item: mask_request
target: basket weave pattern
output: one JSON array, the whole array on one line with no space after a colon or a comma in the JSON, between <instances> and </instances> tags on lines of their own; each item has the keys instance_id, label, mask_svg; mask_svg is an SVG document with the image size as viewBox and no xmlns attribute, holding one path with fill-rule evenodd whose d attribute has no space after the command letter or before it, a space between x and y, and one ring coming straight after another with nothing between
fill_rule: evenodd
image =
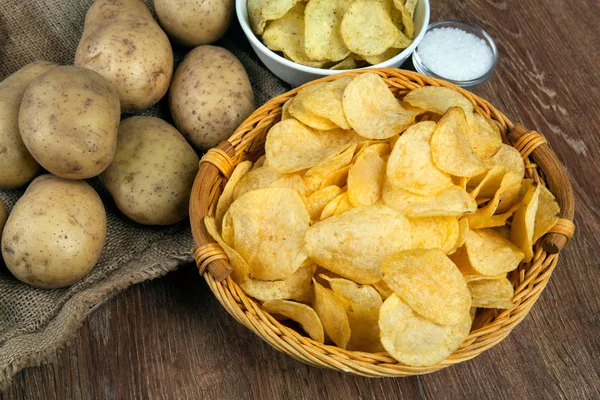
<instances>
[{"instance_id":1,"label":"basket weave pattern","mask_svg":"<svg viewBox=\"0 0 600 400\"><path fill-rule=\"evenodd\" d=\"M237 321L250 329L273 347L307 364L369 377L397 377L428 373L471 359L497 344L507 336L515 326L523 320L546 286L558 260L558 252L562 245L552 254L545 250L542 237L535 245L534 257L530 263L522 264L508 276L514 286L513 308L508 310L480 309L474 322L471 333L458 349L446 359L436 365L428 367L412 367L401 364L385 353L368 353L345 350L334 346L318 343L294 330L281 324L261 308L257 301L249 297L227 276L231 269L223 251L206 233L202 220L205 215L214 216L214 210L223 187L236 164L244 160L255 160L264 153L264 142L268 130L280 120L282 107L285 102L296 95L301 88L315 83L311 82L271 100L253 113L236 131L229 140L208 152L201 162L201 167L191 196L190 213L195 242L197 247L194 251L197 264L208 285L221 304ZM393 69L370 69L366 71L354 71L321 79L315 82L329 81L344 75L354 75L364 72L375 72L383 78L396 96L401 98L410 90L426 85L445 86L458 91L473 103L475 111L495 123L503 134L503 140L516 148L524 158L527 177L545 185L545 177L557 172L543 170L529 157L537 148L546 144L545 138L532 130L522 135L513 145L507 138L514 125L508 118L486 101L471 93L449 83L408 71ZM561 219L551 231L564 236L564 244L573 234L572 214ZM561 196L557 195L560 204Z\"/></svg>"}]
</instances>

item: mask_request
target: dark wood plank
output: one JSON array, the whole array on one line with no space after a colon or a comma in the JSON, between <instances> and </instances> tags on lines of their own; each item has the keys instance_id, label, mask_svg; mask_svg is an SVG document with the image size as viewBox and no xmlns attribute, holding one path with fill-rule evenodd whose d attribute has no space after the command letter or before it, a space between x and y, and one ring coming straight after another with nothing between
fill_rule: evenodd
<instances>
[{"instance_id":1,"label":"dark wood plank","mask_svg":"<svg viewBox=\"0 0 600 400\"><path fill-rule=\"evenodd\" d=\"M11 399L128 398L376 398L479 399L600 398L600 239L600 170L596 154L600 151L600 83L597 18L600 14L600 2L581 0L566 2L551 0L542 3L532 0L440 1L432 0L432 21L451 18L467 20L483 26L496 40L500 53L500 62L492 79L476 91L513 119L542 132L564 163L572 180L576 198L576 237L561 254L559 264L546 289L530 314L505 341L473 360L433 374L417 378L371 380L308 367L275 351L233 320L220 306L191 265L162 279L129 289L92 314L65 351L59 353L55 362L21 372L2 398Z\"/></svg>"}]
</instances>

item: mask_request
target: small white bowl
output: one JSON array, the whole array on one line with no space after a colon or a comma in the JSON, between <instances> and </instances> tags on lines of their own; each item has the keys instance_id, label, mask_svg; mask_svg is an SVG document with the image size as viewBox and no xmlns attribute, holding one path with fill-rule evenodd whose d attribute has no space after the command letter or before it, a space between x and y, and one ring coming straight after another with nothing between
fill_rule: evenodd
<instances>
[{"instance_id":1,"label":"small white bowl","mask_svg":"<svg viewBox=\"0 0 600 400\"><path fill-rule=\"evenodd\" d=\"M250 27L247 9L247 0L236 0L236 12L239 22L253 49L259 58L271 72L284 81L295 87L305 83L323 77L346 71L344 70L337 70L321 69L302 65L286 59L269 49L255 36ZM428 26L430 17L430 7L429 0L419 0L416 7L414 16L415 30L415 37L411 45L394 57L379 64L373 65L365 68L397 68L409 57L418 45L424 36Z\"/></svg>"}]
</instances>

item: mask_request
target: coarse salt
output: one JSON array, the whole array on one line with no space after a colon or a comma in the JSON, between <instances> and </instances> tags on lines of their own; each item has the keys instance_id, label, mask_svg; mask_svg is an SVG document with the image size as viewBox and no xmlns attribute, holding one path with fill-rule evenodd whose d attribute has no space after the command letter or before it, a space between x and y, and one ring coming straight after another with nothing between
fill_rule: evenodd
<instances>
[{"instance_id":1,"label":"coarse salt","mask_svg":"<svg viewBox=\"0 0 600 400\"><path fill-rule=\"evenodd\" d=\"M486 41L472 34L461 29L449 27L434 28L426 34L418 48L418 52L422 62L430 71L444 78L457 81L467 81L481 77L492 68L494 59L492 52Z\"/></svg>"}]
</instances>

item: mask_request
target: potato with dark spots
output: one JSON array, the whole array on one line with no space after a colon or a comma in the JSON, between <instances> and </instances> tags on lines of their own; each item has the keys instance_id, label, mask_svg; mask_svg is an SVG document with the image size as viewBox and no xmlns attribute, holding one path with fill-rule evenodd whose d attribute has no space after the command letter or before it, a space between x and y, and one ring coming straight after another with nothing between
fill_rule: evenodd
<instances>
[{"instance_id":1,"label":"potato with dark spots","mask_svg":"<svg viewBox=\"0 0 600 400\"><path fill-rule=\"evenodd\" d=\"M197 47L188 53L175 72L169 93L169 102L171 114L177 127L192 144L199 150L206 150L217 145L222 141L228 139L236 129L255 109L253 92L245 69L236 57L226 49L209 45Z\"/></svg>"},{"instance_id":2,"label":"potato with dark spots","mask_svg":"<svg viewBox=\"0 0 600 400\"><path fill-rule=\"evenodd\" d=\"M57 64L44 61L38 61L27 65L8 77L0 83L0 189L12 189L22 187L31 181L41 170L40 166L30 154L22 141L18 125L18 115L24 93L29 84L43 74L57 67Z\"/></svg>"},{"instance_id":3,"label":"potato with dark spots","mask_svg":"<svg viewBox=\"0 0 600 400\"><path fill-rule=\"evenodd\" d=\"M75 55L75 65L96 71L112 82L118 93L123 112L130 113L136 112L149 108L161 99L167 92L173 71L173 55L169 39L153 18L147 6L139 0L96 0L89 9L85 21L84 30Z\"/></svg>"},{"instance_id":4,"label":"potato with dark spots","mask_svg":"<svg viewBox=\"0 0 600 400\"><path fill-rule=\"evenodd\" d=\"M234 0L154 0L154 6L159 22L162 27L172 39L182 45L190 47L214 43L222 37L230 26L234 10Z\"/></svg>"},{"instance_id":5,"label":"potato with dark spots","mask_svg":"<svg viewBox=\"0 0 600 400\"><path fill-rule=\"evenodd\" d=\"M185 219L188 215L190 192L199 167L199 158L193 149L173 126L158 118L138 116L124 120L119 129L117 151L113 162L100 177L113 198L118 208L129 218L138 223L148 225L170 225Z\"/></svg>"},{"instance_id":6,"label":"potato with dark spots","mask_svg":"<svg viewBox=\"0 0 600 400\"><path fill-rule=\"evenodd\" d=\"M116 90L109 81L94 71L71 66L62 66L54 69L32 82L25 92L18 118L21 137L28 150L38 163L53 174L66 179L84 179L99 175L111 162L115 153L120 114L119 100Z\"/></svg>"},{"instance_id":7,"label":"potato with dark spots","mask_svg":"<svg viewBox=\"0 0 600 400\"><path fill-rule=\"evenodd\" d=\"M106 239L106 213L100 198L91 186L82 181L67 180L48 174L35 178L23 195L14 206L2 233L1 250L6 265L14 276L23 282L36 287L47 289L69 286L86 276L99 259Z\"/></svg>"}]
</instances>

